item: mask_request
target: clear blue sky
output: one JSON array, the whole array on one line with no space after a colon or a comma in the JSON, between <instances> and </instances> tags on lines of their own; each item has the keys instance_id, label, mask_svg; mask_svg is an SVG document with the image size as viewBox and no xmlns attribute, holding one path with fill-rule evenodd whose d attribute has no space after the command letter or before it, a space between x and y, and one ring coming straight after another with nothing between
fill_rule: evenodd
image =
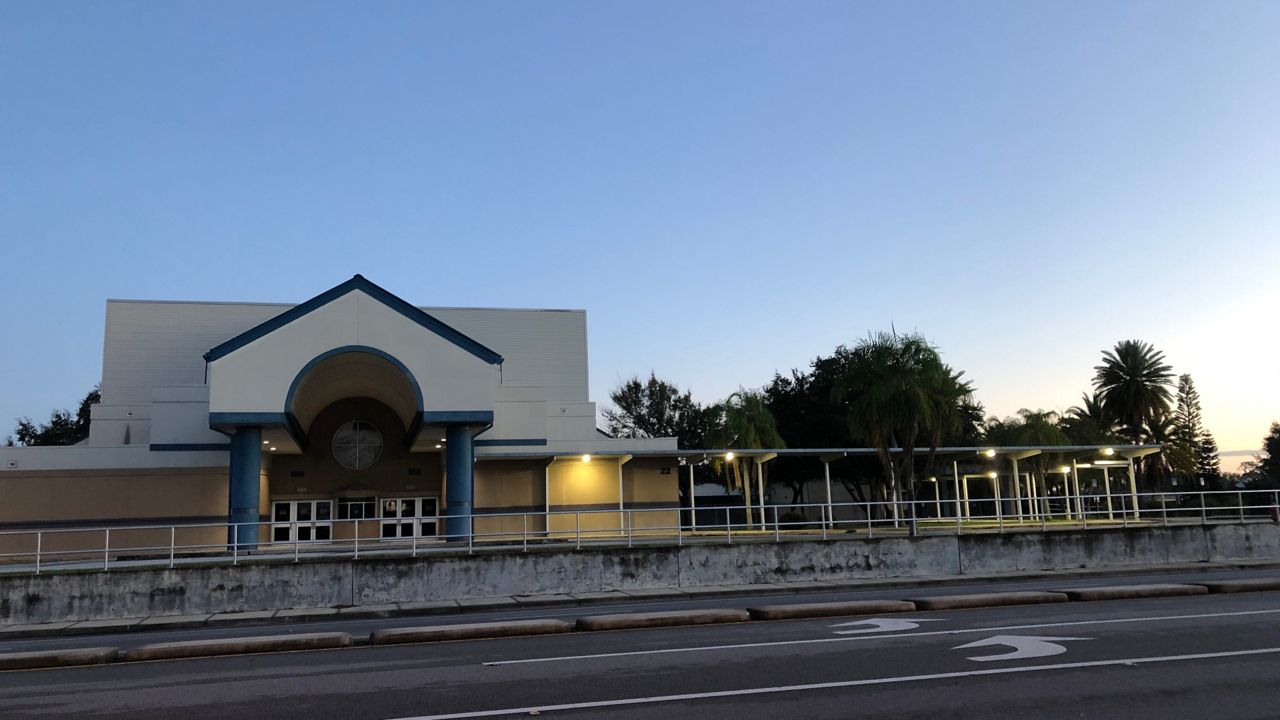
<instances>
[{"instance_id":1,"label":"clear blue sky","mask_svg":"<svg viewBox=\"0 0 1280 720\"><path fill-rule=\"evenodd\" d=\"M98 379L104 298L301 301L359 272L417 304L587 308L594 398L600 402L620 379L652 369L709 402L888 325L922 331L974 380L989 411L1006 416L1021 407L1063 409L1079 400L1102 349L1130 336L1152 341L1199 383L1208 419L1224 450L1256 448L1280 408L1280 288L1280 2L844 2L74 3L0 3L0 303L5 310L0 370L0 436L14 417L72 405Z\"/></svg>"}]
</instances>

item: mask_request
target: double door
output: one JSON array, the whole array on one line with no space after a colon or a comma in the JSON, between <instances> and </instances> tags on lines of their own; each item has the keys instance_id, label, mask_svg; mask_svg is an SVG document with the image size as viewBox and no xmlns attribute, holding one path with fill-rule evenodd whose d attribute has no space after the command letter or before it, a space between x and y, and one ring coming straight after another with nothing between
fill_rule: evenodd
<instances>
[{"instance_id":1,"label":"double door","mask_svg":"<svg viewBox=\"0 0 1280 720\"><path fill-rule=\"evenodd\" d=\"M423 537L434 537L438 535L438 498L430 497L412 497L408 498L382 498L380 506L380 514L381 520L380 537L385 539Z\"/></svg>"},{"instance_id":2,"label":"double door","mask_svg":"<svg viewBox=\"0 0 1280 720\"><path fill-rule=\"evenodd\" d=\"M293 500L289 501L273 501L272 506L272 542L289 542L330 541L332 537L332 516L333 504L331 500Z\"/></svg>"}]
</instances>

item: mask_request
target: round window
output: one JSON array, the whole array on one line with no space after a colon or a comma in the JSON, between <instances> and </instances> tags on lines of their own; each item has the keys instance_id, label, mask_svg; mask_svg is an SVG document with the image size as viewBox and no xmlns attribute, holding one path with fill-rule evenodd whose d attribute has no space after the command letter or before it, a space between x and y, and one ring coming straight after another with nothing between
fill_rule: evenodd
<instances>
[{"instance_id":1,"label":"round window","mask_svg":"<svg viewBox=\"0 0 1280 720\"><path fill-rule=\"evenodd\" d=\"M383 445L382 435L372 424L361 421L351 421L340 426L334 435L332 442L332 450L335 460L346 469L361 470L368 469L379 459Z\"/></svg>"}]
</instances>

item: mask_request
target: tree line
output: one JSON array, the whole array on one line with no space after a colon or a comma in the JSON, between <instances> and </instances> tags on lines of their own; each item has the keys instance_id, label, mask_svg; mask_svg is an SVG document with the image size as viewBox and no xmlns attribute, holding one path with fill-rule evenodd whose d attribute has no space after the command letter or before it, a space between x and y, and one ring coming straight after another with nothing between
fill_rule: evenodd
<instances>
[{"instance_id":1,"label":"tree line","mask_svg":"<svg viewBox=\"0 0 1280 720\"><path fill-rule=\"evenodd\" d=\"M603 412L607 433L619 438L676 437L682 449L873 447L875 459L845 461L837 478L855 500L895 501L916 496L920 479L932 472L936 450L950 446L1055 446L1125 444L1161 444L1164 451L1138 462L1139 480L1145 490L1280 487L1280 422L1272 426L1261 455L1240 474L1222 474L1216 441L1204 425L1199 394L1189 373L1176 375L1162 352L1142 340L1124 340L1102 353L1088 391L1065 412L1023 408L1010 418L988 415L963 372L945 364L937 347L917 333L880 332L813 360L807 368L776 374L762 389L740 389L721 402L701 405L685 390L653 373L624 381L609 395L613 405ZM804 483L815 476L811 461L784 456L770 464L769 482L790 488L794 503ZM730 467L727 485L750 493L749 479Z\"/></svg>"}]
</instances>

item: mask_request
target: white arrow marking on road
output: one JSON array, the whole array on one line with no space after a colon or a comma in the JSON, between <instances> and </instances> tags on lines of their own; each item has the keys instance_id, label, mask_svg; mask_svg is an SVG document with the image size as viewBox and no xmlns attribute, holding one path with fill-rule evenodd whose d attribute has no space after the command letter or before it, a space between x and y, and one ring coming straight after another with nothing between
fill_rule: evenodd
<instances>
[{"instance_id":1,"label":"white arrow marking on road","mask_svg":"<svg viewBox=\"0 0 1280 720\"><path fill-rule=\"evenodd\" d=\"M1010 652L993 655L971 657L967 659L980 662L999 660L1010 660L1050 656L1066 653L1066 647L1056 643L1062 641L1088 640L1092 638L1067 637L999 635L956 647L955 650L991 646L1010 646L1015 648Z\"/></svg>"},{"instance_id":2,"label":"white arrow marking on road","mask_svg":"<svg viewBox=\"0 0 1280 720\"><path fill-rule=\"evenodd\" d=\"M836 628L854 626L866 626L859 629L851 630L836 630L835 634L845 635L884 632L895 632L916 629L920 623L942 620L940 618L918 619L878 618L869 619L840 623L830 626Z\"/></svg>"}]
</instances>

